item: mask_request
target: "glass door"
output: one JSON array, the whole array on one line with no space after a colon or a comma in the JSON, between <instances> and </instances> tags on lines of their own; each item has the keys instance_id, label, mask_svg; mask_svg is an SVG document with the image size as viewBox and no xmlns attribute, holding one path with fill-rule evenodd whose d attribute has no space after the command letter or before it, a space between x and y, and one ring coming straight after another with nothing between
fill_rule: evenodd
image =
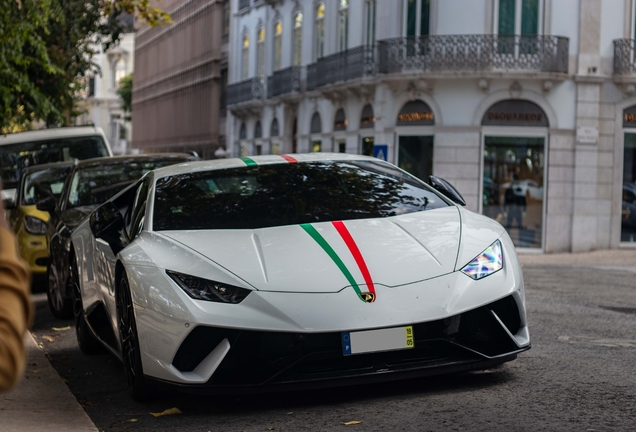
<instances>
[{"instance_id":1,"label":"glass door","mask_svg":"<svg viewBox=\"0 0 636 432\"><path fill-rule=\"evenodd\" d=\"M516 247L533 248L542 248L544 216L545 138L541 137L519 137L485 136L484 168L482 204L483 214L495 219L505 227Z\"/></svg>"},{"instance_id":2,"label":"glass door","mask_svg":"<svg viewBox=\"0 0 636 432\"><path fill-rule=\"evenodd\" d=\"M398 162L398 166L402 169L428 183L429 176L432 174L433 160L433 136L399 136Z\"/></svg>"},{"instance_id":3,"label":"glass door","mask_svg":"<svg viewBox=\"0 0 636 432\"><path fill-rule=\"evenodd\" d=\"M636 243L636 133L626 133L624 139L623 177L622 196L621 223L621 242L632 243Z\"/></svg>"}]
</instances>

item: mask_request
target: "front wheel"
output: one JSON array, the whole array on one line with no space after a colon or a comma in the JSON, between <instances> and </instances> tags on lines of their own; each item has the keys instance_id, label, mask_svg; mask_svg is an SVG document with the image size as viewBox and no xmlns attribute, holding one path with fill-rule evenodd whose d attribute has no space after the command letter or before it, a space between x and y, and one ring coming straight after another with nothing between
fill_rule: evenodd
<instances>
[{"instance_id":1,"label":"front wheel","mask_svg":"<svg viewBox=\"0 0 636 432\"><path fill-rule=\"evenodd\" d=\"M69 273L69 282L72 294L73 294L73 313L75 320L75 325L77 341L80 349L84 354L92 355L102 353L104 349L100 342L95 337L92 333L85 318L79 283L79 279L76 262L72 262Z\"/></svg>"},{"instance_id":2,"label":"front wheel","mask_svg":"<svg viewBox=\"0 0 636 432\"><path fill-rule=\"evenodd\" d=\"M116 293L118 329L121 345L124 370L131 396L138 401L143 401L149 399L152 392L148 383L143 374L139 344L133 305L127 275L122 271L117 288Z\"/></svg>"},{"instance_id":3,"label":"front wheel","mask_svg":"<svg viewBox=\"0 0 636 432\"><path fill-rule=\"evenodd\" d=\"M53 264L49 264L47 271L46 280L47 285L46 290L49 308L54 316L59 319L69 319L73 317L73 299L67 297L66 294L60 285L57 269Z\"/></svg>"}]
</instances>

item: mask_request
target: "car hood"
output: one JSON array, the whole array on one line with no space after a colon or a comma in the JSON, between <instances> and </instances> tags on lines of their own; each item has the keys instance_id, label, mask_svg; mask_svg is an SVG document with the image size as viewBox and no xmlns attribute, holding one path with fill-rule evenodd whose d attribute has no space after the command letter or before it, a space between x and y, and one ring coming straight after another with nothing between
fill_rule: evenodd
<instances>
[{"instance_id":1,"label":"car hood","mask_svg":"<svg viewBox=\"0 0 636 432\"><path fill-rule=\"evenodd\" d=\"M374 284L392 287L411 283L453 272L456 264L461 230L459 210L454 206L388 218L349 220L342 223L351 237L347 240L342 228L331 222L286 226L248 230L161 231L160 234L190 250L197 252L258 290L284 292L337 292L352 285L351 278L364 291L369 280ZM369 271L365 279L364 265ZM360 254L355 258L356 247Z\"/></svg>"}]
</instances>

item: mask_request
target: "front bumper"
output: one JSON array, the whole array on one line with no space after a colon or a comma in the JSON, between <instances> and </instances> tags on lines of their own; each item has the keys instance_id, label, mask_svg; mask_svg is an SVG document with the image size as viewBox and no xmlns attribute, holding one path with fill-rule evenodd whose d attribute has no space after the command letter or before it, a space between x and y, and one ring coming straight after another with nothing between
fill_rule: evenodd
<instances>
[{"instance_id":1,"label":"front bumper","mask_svg":"<svg viewBox=\"0 0 636 432\"><path fill-rule=\"evenodd\" d=\"M518 300L511 295L498 301L452 317L436 321L414 324L415 346L411 349L343 356L340 332L320 333L297 333L238 330L204 326L195 327L183 341L172 362L172 368L185 376L196 373L223 347L227 348L220 362L216 362L214 372L207 382L196 384L177 383L183 391L198 393L236 393L328 387L403 379L447 373L488 368L516 358L517 354L530 348L530 343L520 347L513 336L528 331L522 323Z\"/></svg>"},{"instance_id":2,"label":"front bumper","mask_svg":"<svg viewBox=\"0 0 636 432\"><path fill-rule=\"evenodd\" d=\"M48 244L46 235L35 235L27 233L22 226L17 233L18 243L20 254L27 264L31 273L35 277L39 276L42 277L46 275L49 256Z\"/></svg>"}]
</instances>

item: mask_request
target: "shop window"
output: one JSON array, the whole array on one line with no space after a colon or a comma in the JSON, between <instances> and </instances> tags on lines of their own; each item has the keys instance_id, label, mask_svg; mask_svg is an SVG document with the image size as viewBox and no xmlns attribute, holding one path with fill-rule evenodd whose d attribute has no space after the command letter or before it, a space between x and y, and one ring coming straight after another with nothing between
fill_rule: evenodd
<instances>
[{"instance_id":1,"label":"shop window","mask_svg":"<svg viewBox=\"0 0 636 432\"><path fill-rule=\"evenodd\" d=\"M347 126L348 122L344 111L341 107L336 113L334 121L334 131L342 131L347 129Z\"/></svg>"},{"instance_id":2,"label":"shop window","mask_svg":"<svg viewBox=\"0 0 636 432\"><path fill-rule=\"evenodd\" d=\"M361 140L361 149L360 153L363 155L369 156L373 156L374 144L374 137L363 137Z\"/></svg>"},{"instance_id":3,"label":"shop window","mask_svg":"<svg viewBox=\"0 0 636 432\"><path fill-rule=\"evenodd\" d=\"M342 142L340 143L338 143L338 152L341 153L346 153L346 143Z\"/></svg>"},{"instance_id":4,"label":"shop window","mask_svg":"<svg viewBox=\"0 0 636 432\"><path fill-rule=\"evenodd\" d=\"M321 150L321 144L322 144L320 140L313 140L311 144L311 151L314 152L320 152Z\"/></svg>"}]
</instances>

